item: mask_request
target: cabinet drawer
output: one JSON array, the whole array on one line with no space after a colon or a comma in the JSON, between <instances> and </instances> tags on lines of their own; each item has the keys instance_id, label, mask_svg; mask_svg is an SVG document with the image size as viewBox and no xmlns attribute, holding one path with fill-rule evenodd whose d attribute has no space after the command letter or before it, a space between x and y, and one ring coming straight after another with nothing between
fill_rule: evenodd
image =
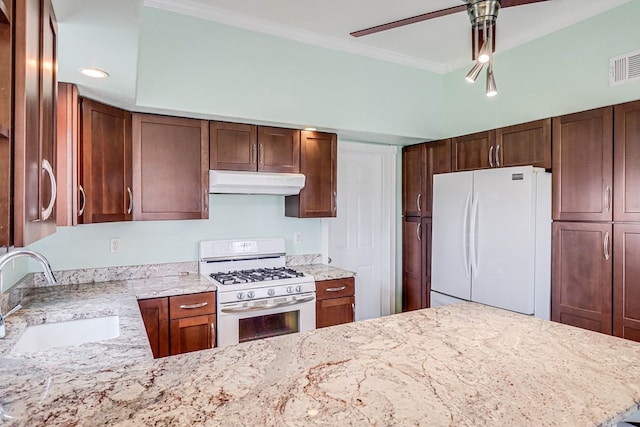
<instances>
[{"instance_id":1,"label":"cabinet drawer","mask_svg":"<svg viewBox=\"0 0 640 427\"><path fill-rule=\"evenodd\" d=\"M355 292L354 277L349 278L319 281L316 282L316 300L322 300L330 298L335 298L353 296Z\"/></svg>"},{"instance_id":2,"label":"cabinet drawer","mask_svg":"<svg viewBox=\"0 0 640 427\"><path fill-rule=\"evenodd\" d=\"M169 313L170 319L176 319L202 315L211 314L215 314L216 310L216 297L215 292L203 292L205 293L192 294L169 297Z\"/></svg>"}]
</instances>

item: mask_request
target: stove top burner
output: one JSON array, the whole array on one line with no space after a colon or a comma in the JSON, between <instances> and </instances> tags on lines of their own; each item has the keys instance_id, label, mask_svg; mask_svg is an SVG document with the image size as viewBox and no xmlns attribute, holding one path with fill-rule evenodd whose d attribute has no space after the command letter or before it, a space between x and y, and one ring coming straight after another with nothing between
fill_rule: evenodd
<instances>
[{"instance_id":1,"label":"stove top burner","mask_svg":"<svg viewBox=\"0 0 640 427\"><path fill-rule=\"evenodd\" d=\"M252 269L236 271L232 271L225 273L211 273L210 277L223 285L228 285L276 280L303 277L304 274L285 267L278 268L270 268Z\"/></svg>"}]
</instances>

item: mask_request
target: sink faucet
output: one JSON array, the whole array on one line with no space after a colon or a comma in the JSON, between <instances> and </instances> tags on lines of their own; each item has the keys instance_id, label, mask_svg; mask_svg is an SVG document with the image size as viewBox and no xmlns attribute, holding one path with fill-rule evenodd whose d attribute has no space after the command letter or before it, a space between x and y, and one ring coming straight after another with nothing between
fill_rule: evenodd
<instances>
[{"instance_id":1,"label":"sink faucet","mask_svg":"<svg viewBox=\"0 0 640 427\"><path fill-rule=\"evenodd\" d=\"M49 284L54 285L56 281L49 263L45 257L37 252L23 249L19 249L8 253L0 257L0 339L5 338L5 319L11 314L22 307L18 305L11 310L6 315L2 313L2 292L3 294L2 285L2 269L11 261L20 257L29 257L38 261L42 266L46 278Z\"/></svg>"}]
</instances>

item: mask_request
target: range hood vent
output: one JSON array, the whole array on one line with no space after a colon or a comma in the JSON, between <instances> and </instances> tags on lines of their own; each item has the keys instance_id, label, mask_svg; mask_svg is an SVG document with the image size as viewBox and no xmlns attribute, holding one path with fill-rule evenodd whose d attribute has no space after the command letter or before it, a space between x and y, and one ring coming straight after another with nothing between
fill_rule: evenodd
<instances>
[{"instance_id":1,"label":"range hood vent","mask_svg":"<svg viewBox=\"0 0 640 427\"><path fill-rule=\"evenodd\" d=\"M621 55L616 57L610 58L610 87L632 82L640 80L640 50Z\"/></svg>"},{"instance_id":2,"label":"range hood vent","mask_svg":"<svg viewBox=\"0 0 640 427\"><path fill-rule=\"evenodd\" d=\"M260 194L283 195L294 195L298 194L305 184L305 175L301 174L230 171L209 170L209 193L234 194Z\"/></svg>"}]
</instances>

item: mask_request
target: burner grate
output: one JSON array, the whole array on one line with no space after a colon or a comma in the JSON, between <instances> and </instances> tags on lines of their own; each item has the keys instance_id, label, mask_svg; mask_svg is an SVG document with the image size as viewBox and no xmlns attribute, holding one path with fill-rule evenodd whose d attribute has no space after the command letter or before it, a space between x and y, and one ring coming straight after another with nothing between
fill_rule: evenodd
<instances>
[{"instance_id":1,"label":"burner grate","mask_svg":"<svg viewBox=\"0 0 640 427\"><path fill-rule=\"evenodd\" d=\"M224 273L211 273L209 276L223 285L229 285L260 282L303 277L304 274L285 267L279 267L277 268L265 268L231 271Z\"/></svg>"}]
</instances>

